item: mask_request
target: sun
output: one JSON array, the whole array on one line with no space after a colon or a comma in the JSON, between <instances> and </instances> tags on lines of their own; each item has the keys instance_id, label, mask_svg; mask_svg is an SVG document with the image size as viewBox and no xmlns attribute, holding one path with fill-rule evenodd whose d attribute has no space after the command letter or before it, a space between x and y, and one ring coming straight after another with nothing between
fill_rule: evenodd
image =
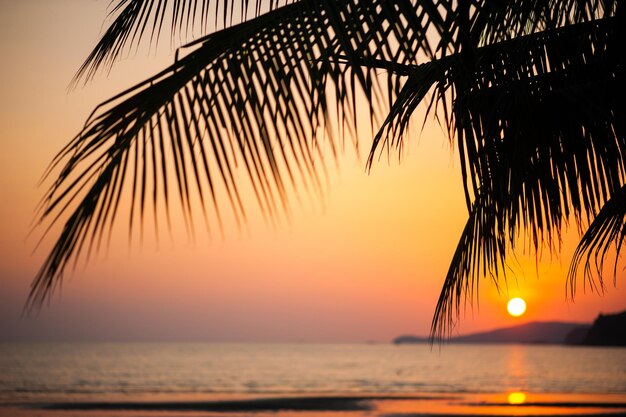
<instances>
[{"instance_id":1,"label":"sun","mask_svg":"<svg viewBox=\"0 0 626 417\"><path fill-rule=\"evenodd\" d=\"M516 297L508 301L507 307L507 311L511 316L518 317L524 314L526 310L526 302L522 298Z\"/></svg>"}]
</instances>

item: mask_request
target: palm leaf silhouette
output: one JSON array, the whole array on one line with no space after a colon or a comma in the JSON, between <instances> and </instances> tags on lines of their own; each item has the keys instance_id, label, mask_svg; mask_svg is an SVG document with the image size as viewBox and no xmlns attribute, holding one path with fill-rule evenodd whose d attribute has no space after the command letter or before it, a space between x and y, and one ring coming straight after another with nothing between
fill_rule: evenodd
<instances>
[{"instance_id":1,"label":"palm leaf silhouette","mask_svg":"<svg viewBox=\"0 0 626 417\"><path fill-rule=\"evenodd\" d=\"M608 246L616 245L619 253L624 236L624 87L624 8L616 1L588 0L454 1L444 0L340 0L263 1L118 0L113 7L113 22L77 74L74 82L91 79L100 67L107 69L129 48L135 48L141 38L156 39L168 21L170 34L188 32L197 24L205 31L211 16L228 27L195 40L180 50L172 66L104 103L93 113L80 133L56 156L48 172L57 175L41 206L41 221L65 221L58 240L34 281L27 308L37 308L51 294L69 263L97 249L115 220L123 193L130 193L130 227L150 209L178 201L192 229L192 199L197 197L219 225L221 200L227 200L237 221L245 222L246 210L240 191L244 180L255 196L258 208L269 219L288 214L289 190L323 193L326 160L318 142L324 135L334 154L339 140L328 126L357 138L357 98L364 97L377 130L367 163L370 167L379 151L402 146L414 110L425 101L431 102L428 111L441 113L450 137L458 149L469 216L447 274L433 321L432 335L444 336L453 324L464 300L474 300L479 278L505 279L505 261L520 235L528 235L535 251L544 245L557 247L564 224L572 217L581 228L590 224L574 257L569 279L574 280L580 262L590 263L591 253L596 254L599 276ZM247 173L243 179L235 175L238 170Z\"/></svg>"}]
</instances>

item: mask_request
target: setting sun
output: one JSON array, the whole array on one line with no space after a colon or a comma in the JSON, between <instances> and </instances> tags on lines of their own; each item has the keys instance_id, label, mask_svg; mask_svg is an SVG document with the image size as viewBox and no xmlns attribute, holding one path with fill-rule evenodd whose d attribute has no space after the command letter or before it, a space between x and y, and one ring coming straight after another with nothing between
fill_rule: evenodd
<instances>
[{"instance_id":1,"label":"setting sun","mask_svg":"<svg viewBox=\"0 0 626 417\"><path fill-rule=\"evenodd\" d=\"M516 317L518 317L524 314L526 310L526 303L522 298L516 297L517 298L513 298L508 302L507 306L507 310L510 315Z\"/></svg>"}]
</instances>

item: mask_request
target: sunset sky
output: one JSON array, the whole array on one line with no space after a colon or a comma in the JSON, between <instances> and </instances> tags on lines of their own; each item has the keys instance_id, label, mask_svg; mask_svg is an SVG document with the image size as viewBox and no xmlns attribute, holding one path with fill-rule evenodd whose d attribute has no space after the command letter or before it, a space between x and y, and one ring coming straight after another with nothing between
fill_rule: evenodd
<instances>
[{"instance_id":1,"label":"sunset sky","mask_svg":"<svg viewBox=\"0 0 626 417\"><path fill-rule=\"evenodd\" d=\"M360 137L361 161L348 143L337 170L331 167L329 188L324 204L293 204L293 219L273 229L252 208L247 232L227 227L225 239L205 236L199 221L196 243L190 242L180 230L175 230L173 240L163 235L158 245L153 239L127 245L125 236L68 275L61 289L36 318L20 318L29 287L52 243L49 238L35 251L42 227L29 234L35 207L50 182L37 183L54 154L78 132L95 105L168 65L174 58L166 40L157 51L140 50L86 86L67 92L68 83L100 36L109 0L0 0L0 78L2 97L0 101L0 340L108 340L312 342L387 341L402 333L427 334L439 291L466 217L458 159L436 121L429 122L423 132L415 131L400 165L395 157L377 162L369 175L364 169L370 137ZM519 256L500 293L485 279L480 294L480 306L468 307L455 332L462 333L537 320L592 321L598 313L626 310L626 278L621 263L615 288L611 281L605 296L584 292L581 280L575 303L565 301L565 276L577 234L574 225L564 238L562 258L545 251L537 268L534 256ZM507 300L517 295L527 300L528 312L518 319L506 314Z\"/></svg>"}]
</instances>

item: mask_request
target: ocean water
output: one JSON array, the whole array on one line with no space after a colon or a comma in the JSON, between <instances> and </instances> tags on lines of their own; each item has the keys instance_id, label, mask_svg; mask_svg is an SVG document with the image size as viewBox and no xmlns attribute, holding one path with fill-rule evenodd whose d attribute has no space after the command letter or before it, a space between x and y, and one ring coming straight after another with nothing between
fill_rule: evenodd
<instances>
[{"instance_id":1,"label":"ocean water","mask_svg":"<svg viewBox=\"0 0 626 417\"><path fill-rule=\"evenodd\" d=\"M5 404L114 399L162 399L301 396L314 395L343 395L443 393L499 393L514 392L535 393L626 394L626 349L511 345L448 345L441 348L424 345L355 344L99 344L0 344L0 403Z\"/></svg>"}]
</instances>

